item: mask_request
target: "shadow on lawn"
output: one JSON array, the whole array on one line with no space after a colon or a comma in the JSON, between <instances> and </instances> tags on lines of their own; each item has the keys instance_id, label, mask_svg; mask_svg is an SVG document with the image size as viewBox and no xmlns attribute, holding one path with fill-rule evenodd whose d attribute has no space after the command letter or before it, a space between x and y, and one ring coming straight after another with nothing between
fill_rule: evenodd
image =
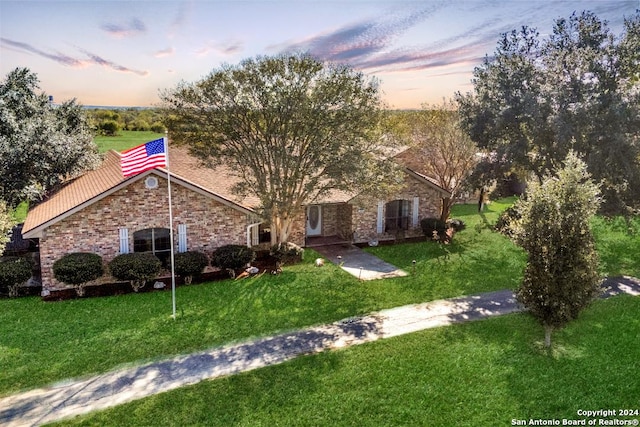
<instances>
[{"instance_id":1,"label":"shadow on lawn","mask_svg":"<svg viewBox=\"0 0 640 427\"><path fill-rule=\"evenodd\" d=\"M0 400L0 423L7 424L16 421L28 425L52 421L62 417L90 412L199 382L206 379L216 378L281 363L303 355L375 340L381 336L379 320L371 316L364 318L352 319L309 329L280 335L152 363L147 365L120 370L85 380L73 381L58 387L42 389L8 397Z\"/></svg>"}]
</instances>

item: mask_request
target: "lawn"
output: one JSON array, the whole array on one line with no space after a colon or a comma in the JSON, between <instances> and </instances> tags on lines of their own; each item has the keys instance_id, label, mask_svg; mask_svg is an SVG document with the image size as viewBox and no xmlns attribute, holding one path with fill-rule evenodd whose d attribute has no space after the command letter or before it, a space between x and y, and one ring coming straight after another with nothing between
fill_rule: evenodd
<instances>
[{"instance_id":1,"label":"lawn","mask_svg":"<svg viewBox=\"0 0 640 427\"><path fill-rule=\"evenodd\" d=\"M364 282L359 281L332 264L319 269L312 264L318 253L308 250L303 264L287 267L280 276L264 275L257 279L217 282L177 288L177 321L170 318L171 292L159 292L46 303L35 297L0 301L0 395L38 386L66 378L106 371L120 364L188 352L253 337L337 320L395 306L517 286L525 258L522 252L503 237L484 228L480 231L471 226L456 236L460 243L451 244L449 261L445 261L440 245L429 242L375 248L381 256L411 271L410 277ZM496 203L486 215L492 222L505 204ZM474 214L469 211L465 218L472 223ZM415 273L410 265L412 259L417 259Z\"/></svg>"},{"instance_id":2,"label":"lawn","mask_svg":"<svg viewBox=\"0 0 640 427\"><path fill-rule=\"evenodd\" d=\"M512 426L512 420L547 419L584 419L576 411L602 409L639 409L640 383L637 378L640 367L640 317L640 297L620 296L607 300L597 301L576 321L554 335L555 349L550 355L541 348L542 329L528 316L522 313L433 329L355 347L298 358L284 364L202 383L147 398L61 423L66 426L311 426Z\"/></svg>"},{"instance_id":3,"label":"lawn","mask_svg":"<svg viewBox=\"0 0 640 427\"><path fill-rule=\"evenodd\" d=\"M246 339L333 321L389 307L493 290L516 287L520 281L525 260L524 253L505 238L490 230L499 212L511 203L512 199L493 203L482 215L476 214L474 205L456 206L454 216L467 222L467 228L456 235L453 243L445 247L429 242L376 247L367 249L410 272L409 277L366 282L361 282L331 264L319 269L312 264L317 254L309 249L303 263L285 268L283 274L276 276L267 275L242 281L222 281L177 288L177 320L171 318L171 292L157 292L46 303L35 297L0 301L0 396L69 378L107 371L119 365L156 359ZM613 240L598 245L604 254L601 271L638 275L640 271L632 255L639 252L638 233L618 232ZM606 228L619 226L617 222L602 221L598 235L607 237ZM623 259L628 250L629 263L617 264L616 259Z\"/></svg>"},{"instance_id":4,"label":"lawn","mask_svg":"<svg viewBox=\"0 0 640 427\"><path fill-rule=\"evenodd\" d=\"M640 277L640 217L636 217L629 221L619 217L611 219L607 219L600 217L595 217L592 222L592 227L593 233L596 239L596 247L598 251L600 259L600 273L612 276L623 275L627 275L635 277Z\"/></svg>"},{"instance_id":5,"label":"lawn","mask_svg":"<svg viewBox=\"0 0 640 427\"><path fill-rule=\"evenodd\" d=\"M123 151L129 148L157 139L164 137L165 133L156 133L148 131L120 131L117 136L95 136L94 141L98 147L100 152L105 152L111 149L118 151Z\"/></svg>"}]
</instances>

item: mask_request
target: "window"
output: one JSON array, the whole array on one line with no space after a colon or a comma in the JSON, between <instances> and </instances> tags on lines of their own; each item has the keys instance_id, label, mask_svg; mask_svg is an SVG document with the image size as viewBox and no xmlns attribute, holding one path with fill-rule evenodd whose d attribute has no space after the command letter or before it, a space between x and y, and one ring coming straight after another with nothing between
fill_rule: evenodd
<instances>
[{"instance_id":1,"label":"window","mask_svg":"<svg viewBox=\"0 0 640 427\"><path fill-rule=\"evenodd\" d=\"M163 228L151 228L134 232L134 252L150 252L157 256L165 266L169 264L168 260L170 256L170 233L169 229Z\"/></svg>"},{"instance_id":2,"label":"window","mask_svg":"<svg viewBox=\"0 0 640 427\"><path fill-rule=\"evenodd\" d=\"M410 202L407 200L395 200L385 204L385 231L390 232L398 230L406 230L409 228L410 216Z\"/></svg>"},{"instance_id":3,"label":"window","mask_svg":"<svg viewBox=\"0 0 640 427\"><path fill-rule=\"evenodd\" d=\"M147 189L154 189L158 187L158 180L157 178L153 176L150 176L145 179L145 185Z\"/></svg>"}]
</instances>

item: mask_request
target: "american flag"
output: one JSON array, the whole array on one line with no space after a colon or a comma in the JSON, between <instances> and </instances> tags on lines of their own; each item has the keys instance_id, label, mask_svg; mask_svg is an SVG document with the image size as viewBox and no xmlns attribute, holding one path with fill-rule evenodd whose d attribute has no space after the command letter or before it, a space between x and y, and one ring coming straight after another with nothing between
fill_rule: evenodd
<instances>
[{"instance_id":1,"label":"american flag","mask_svg":"<svg viewBox=\"0 0 640 427\"><path fill-rule=\"evenodd\" d=\"M121 153L121 169L124 177L131 176L153 168L166 166L166 157L164 139L161 138L127 150Z\"/></svg>"}]
</instances>

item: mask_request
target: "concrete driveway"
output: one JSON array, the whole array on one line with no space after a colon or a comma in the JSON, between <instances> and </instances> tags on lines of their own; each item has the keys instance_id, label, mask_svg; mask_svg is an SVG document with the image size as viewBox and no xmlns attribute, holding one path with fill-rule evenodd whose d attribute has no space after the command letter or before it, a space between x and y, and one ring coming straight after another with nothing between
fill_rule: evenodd
<instances>
[{"instance_id":1,"label":"concrete driveway","mask_svg":"<svg viewBox=\"0 0 640 427\"><path fill-rule=\"evenodd\" d=\"M312 248L328 260L337 265L341 266L341 268L361 280L373 280L386 278L407 276L407 272L376 257L351 244L336 244L332 245L320 246Z\"/></svg>"}]
</instances>

